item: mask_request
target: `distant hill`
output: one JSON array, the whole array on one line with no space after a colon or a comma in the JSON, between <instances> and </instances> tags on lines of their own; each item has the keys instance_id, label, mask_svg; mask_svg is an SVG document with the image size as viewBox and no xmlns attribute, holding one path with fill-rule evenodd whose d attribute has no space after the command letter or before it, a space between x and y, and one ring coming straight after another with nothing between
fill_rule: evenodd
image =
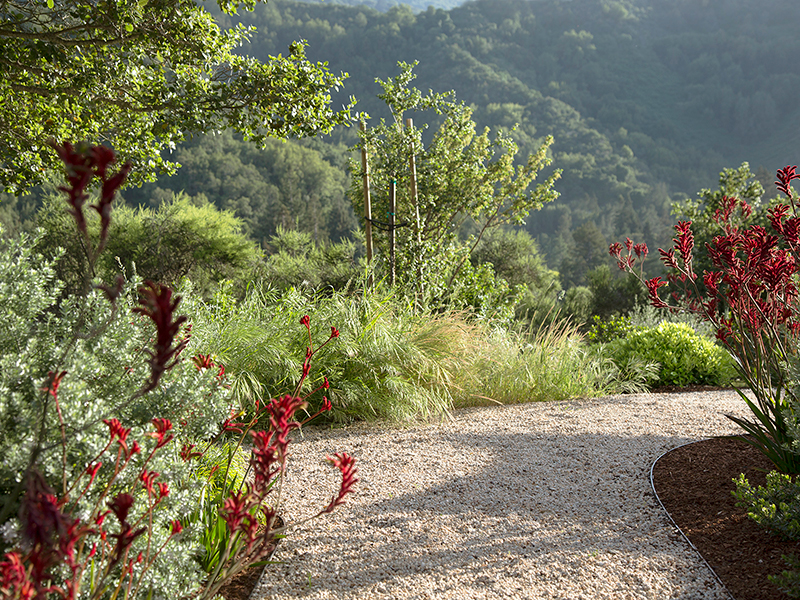
<instances>
[{"instance_id":1,"label":"distant hill","mask_svg":"<svg viewBox=\"0 0 800 600\"><path fill-rule=\"evenodd\" d=\"M716 185L719 172L747 160L768 187L777 168L800 161L800 60L800 38L796 34L800 5L796 0L480 0L446 10L430 7L416 13L407 5L391 6L385 13L367 6L270 0L251 13L240 12L241 21L259 30L242 51L262 59L285 51L293 40L307 39L310 58L329 62L331 69L350 73L341 97L356 95L359 109L376 119L389 115L375 96L380 90L373 80L397 75L397 60L418 61L416 86L422 89L455 90L458 98L474 106L476 120L492 129L518 127L514 135L524 153L532 152L546 134L554 135L553 166L565 169L558 201L528 218L527 229L537 238L550 266L558 269L570 250L592 239L593 244L629 237L664 245L672 235L671 203ZM342 129L329 138L337 144L328 148L318 139L313 146L333 165L343 165L342 149L355 142L354 131ZM341 213L341 196L337 196L337 227L349 221ZM234 26L231 16L217 15L222 26ZM224 201L228 207L243 203L235 198ZM315 222L315 231L325 231L326 223ZM187 153L203 144L195 139ZM160 180L159 187L172 189L173 185ZM184 176L180 185L193 188Z\"/></svg>"},{"instance_id":2,"label":"distant hill","mask_svg":"<svg viewBox=\"0 0 800 600\"><path fill-rule=\"evenodd\" d=\"M410 7L415 13L426 10L430 6L445 10L453 8L463 4L464 0L411 0L402 2L397 0L300 0L301 2L314 3L337 4L352 6L362 6L372 8L382 12L386 12L393 7L404 4Z\"/></svg>"}]
</instances>

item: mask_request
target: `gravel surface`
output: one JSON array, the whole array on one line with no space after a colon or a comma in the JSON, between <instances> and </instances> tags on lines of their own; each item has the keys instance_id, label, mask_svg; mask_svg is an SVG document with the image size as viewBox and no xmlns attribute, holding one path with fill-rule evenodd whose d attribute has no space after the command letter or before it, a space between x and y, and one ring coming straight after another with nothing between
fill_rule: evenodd
<instances>
[{"instance_id":1,"label":"gravel surface","mask_svg":"<svg viewBox=\"0 0 800 600\"><path fill-rule=\"evenodd\" d=\"M282 505L289 523L324 507L338 486L337 473L323 458L341 450L356 456L361 480L346 504L332 513L291 530L274 557L283 563L268 566L250 599L306 598L321 599L600 599L728 599L698 556L670 525L650 489L649 470L654 460L669 449L697 439L739 432L723 414L747 415L746 407L734 392L699 392L695 393L615 396L596 399L457 410L449 422L403 428L362 424L334 430L307 427L293 445Z\"/></svg>"}]
</instances>

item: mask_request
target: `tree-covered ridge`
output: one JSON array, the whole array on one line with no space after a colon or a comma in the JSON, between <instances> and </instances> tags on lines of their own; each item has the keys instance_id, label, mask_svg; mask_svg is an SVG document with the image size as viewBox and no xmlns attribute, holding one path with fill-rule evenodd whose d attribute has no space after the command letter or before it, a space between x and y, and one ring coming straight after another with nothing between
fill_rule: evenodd
<instances>
[{"instance_id":1,"label":"tree-covered ridge","mask_svg":"<svg viewBox=\"0 0 800 600\"><path fill-rule=\"evenodd\" d=\"M447 10L462 4L464 0L371 0L299 0L303 2L314 3L330 3L352 6L362 6L372 8L382 12L385 12L399 5L407 5L415 12L425 11L429 6Z\"/></svg>"},{"instance_id":2,"label":"tree-covered ridge","mask_svg":"<svg viewBox=\"0 0 800 600\"><path fill-rule=\"evenodd\" d=\"M375 98L379 90L373 79L397 73L396 60L419 60L418 87L440 91L455 89L458 98L473 106L477 122L495 129L520 124L514 134L522 157L535 151L546 134L554 135L553 167L564 168L559 201L530 219L527 228L539 237L550 263L558 266L572 242L571 232L590 221L606 236L629 235L659 243L667 241L670 202L712 184L721 169L749 160L754 168L782 160L791 141L784 128L800 119L792 100L800 89L800 67L790 58L800 54L794 28L800 9L796 3L780 0L768 4L745 0L723 3L644 0L611 1L577 0L568 1L478 0L447 11L430 7L417 15L407 6L392 7L386 14L369 8L327 4L304 4L275 0L243 17L259 29L247 52L262 59L300 37L309 40L309 57L329 60L330 68L350 73L343 92L357 96L360 108L375 117L385 116Z\"/></svg>"}]
</instances>

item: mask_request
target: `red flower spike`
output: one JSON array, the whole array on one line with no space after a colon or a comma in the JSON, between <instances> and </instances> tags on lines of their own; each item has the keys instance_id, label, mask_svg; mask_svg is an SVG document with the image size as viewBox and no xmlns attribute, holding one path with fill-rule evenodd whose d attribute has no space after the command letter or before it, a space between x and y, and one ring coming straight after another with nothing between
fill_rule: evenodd
<instances>
[{"instance_id":1,"label":"red flower spike","mask_svg":"<svg viewBox=\"0 0 800 600\"><path fill-rule=\"evenodd\" d=\"M97 473L101 467L103 463L102 462L98 462L93 465L89 465L85 470L86 474L90 477L89 485L91 485L95 478Z\"/></svg>"},{"instance_id":2,"label":"red flower spike","mask_svg":"<svg viewBox=\"0 0 800 600\"><path fill-rule=\"evenodd\" d=\"M169 490L168 484L163 482L158 482L157 485L159 492L159 499L161 499L169 495L170 491Z\"/></svg>"},{"instance_id":3,"label":"red flower spike","mask_svg":"<svg viewBox=\"0 0 800 600\"><path fill-rule=\"evenodd\" d=\"M25 539L31 543L40 561L39 568L42 575L58 559L55 549L59 539L65 536L72 523L60 510L55 495L42 476L36 471L31 471L27 478L25 494L23 498L20 513L22 529Z\"/></svg>"},{"instance_id":4,"label":"red flower spike","mask_svg":"<svg viewBox=\"0 0 800 600\"><path fill-rule=\"evenodd\" d=\"M680 221L675 227L678 236L675 238L676 246L687 271L691 272L692 251L694 246L694 237L691 228L691 221Z\"/></svg>"},{"instance_id":5,"label":"red flower spike","mask_svg":"<svg viewBox=\"0 0 800 600\"><path fill-rule=\"evenodd\" d=\"M5 560L0 563L0 590L3 594L10 593L10 598L19 598L22 600L29 600L34 598L37 593L33 582L29 580L27 572L21 556L16 552L12 552L5 555Z\"/></svg>"},{"instance_id":6,"label":"red flower spike","mask_svg":"<svg viewBox=\"0 0 800 600\"><path fill-rule=\"evenodd\" d=\"M321 411L324 412L332 410L332 405L330 401L327 397L323 397L323 402L321 407Z\"/></svg>"},{"instance_id":7,"label":"red flower spike","mask_svg":"<svg viewBox=\"0 0 800 600\"><path fill-rule=\"evenodd\" d=\"M271 432L263 431L252 431L251 435L253 439L253 447L251 463L254 471L254 481L253 490L256 495L262 495L266 493L272 480L280 471L278 464L279 459L277 449L272 444L272 440L273 436Z\"/></svg>"},{"instance_id":8,"label":"red flower spike","mask_svg":"<svg viewBox=\"0 0 800 600\"><path fill-rule=\"evenodd\" d=\"M156 449L161 448L174 438L174 434L166 435L167 432L172 429L172 425L170 419L160 418L154 418L151 422L156 429L156 431L152 433L148 433L147 435L156 439L157 440Z\"/></svg>"},{"instance_id":9,"label":"red flower spike","mask_svg":"<svg viewBox=\"0 0 800 600\"><path fill-rule=\"evenodd\" d=\"M52 371L48 371L49 382L47 386L44 391L46 391L55 399L57 399L58 389L63 378L67 373L67 371L63 371L59 373L56 373Z\"/></svg>"},{"instance_id":10,"label":"red flower spike","mask_svg":"<svg viewBox=\"0 0 800 600\"><path fill-rule=\"evenodd\" d=\"M106 516L111 513L111 510L106 510L98 515L95 519L95 524L99 526L103 526L102 525Z\"/></svg>"},{"instance_id":11,"label":"red flower spike","mask_svg":"<svg viewBox=\"0 0 800 600\"><path fill-rule=\"evenodd\" d=\"M198 370L202 370L211 368L215 366L215 364L210 354L206 355L200 354L192 357L192 361L197 365Z\"/></svg>"},{"instance_id":12,"label":"red flower spike","mask_svg":"<svg viewBox=\"0 0 800 600\"><path fill-rule=\"evenodd\" d=\"M792 198L791 181L795 179L800 179L800 175L795 173L797 166L787 166L777 171L777 181L775 181L778 190L784 193L787 197Z\"/></svg>"},{"instance_id":13,"label":"red flower spike","mask_svg":"<svg viewBox=\"0 0 800 600\"><path fill-rule=\"evenodd\" d=\"M656 277L645 282L647 286L651 303L655 308L666 308L668 305L658 296L658 290L660 287L668 285L668 282L661 280L661 277Z\"/></svg>"},{"instance_id":14,"label":"red flower spike","mask_svg":"<svg viewBox=\"0 0 800 600\"><path fill-rule=\"evenodd\" d=\"M121 493L114 498L108 505L111 510L117 518L120 523L125 523L127 520L127 516L130 509L134 502L133 497L129 494L125 493Z\"/></svg>"},{"instance_id":15,"label":"red flower spike","mask_svg":"<svg viewBox=\"0 0 800 600\"><path fill-rule=\"evenodd\" d=\"M126 162L114 176L108 177L108 166L116 160L113 150L102 145L94 146L84 143L74 146L68 142L61 145L53 144L66 169L68 187L58 188L67 194L67 201L71 207L70 211L80 232L87 236L86 220L83 211L83 206L87 198L86 190L93 177L98 177L102 182L98 204L91 206L101 216L101 228L100 241L95 253L99 254L105 244L110 223L111 207L115 193L124 182L131 169L131 164Z\"/></svg>"},{"instance_id":16,"label":"red flower spike","mask_svg":"<svg viewBox=\"0 0 800 600\"><path fill-rule=\"evenodd\" d=\"M241 531L244 521L251 518L249 511L251 507L251 495L247 492L240 492L236 493L231 491L229 497L224 501L223 506L220 510L220 514L227 524L230 532L234 533Z\"/></svg>"},{"instance_id":17,"label":"red flower spike","mask_svg":"<svg viewBox=\"0 0 800 600\"><path fill-rule=\"evenodd\" d=\"M180 452L180 455L183 461L188 461L196 457L202 456L203 452L192 452L192 450L195 446L195 444L185 444Z\"/></svg>"},{"instance_id":18,"label":"red flower spike","mask_svg":"<svg viewBox=\"0 0 800 600\"><path fill-rule=\"evenodd\" d=\"M159 473L145 470L140 474L139 479L142 483L143 488L147 490L148 497L152 497L153 493L154 480L159 476Z\"/></svg>"},{"instance_id":19,"label":"red flower spike","mask_svg":"<svg viewBox=\"0 0 800 600\"><path fill-rule=\"evenodd\" d=\"M131 456L140 452L140 447L138 442L134 440L131 444L130 448L126 454L126 458L130 458Z\"/></svg>"},{"instance_id":20,"label":"red flower spike","mask_svg":"<svg viewBox=\"0 0 800 600\"><path fill-rule=\"evenodd\" d=\"M324 377L323 380L322 388L325 389L329 389L330 387L329 380L328 382L327 377Z\"/></svg>"},{"instance_id":21,"label":"red flower spike","mask_svg":"<svg viewBox=\"0 0 800 600\"><path fill-rule=\"evenodd\" d=\"M127 438L131 430L130 428L126 429L123 427L118 419L114 418L109 420L103 420L103 423L109 427L110 433L110 442L113 442L115 438L127 454L129 450L127 443Z\"/></svg>"},{"instance_id":22,"label":"red flower spike","mask_svg":"<svg viewBox=\"0 0 800 600\"><path fill-rule=\"evenodd\" d=\"M177 363L177 356L185 347L188 341L184 340L173 346L174 338L180 329L180 325L188 319L184 316L174 317L174 312L180 302L179 295L172 299L172 290L165 286L148 281L139 289L140 297L138 306L134 308L133 312L149 317L155 324L157 331L156 341L153 350L148 351L151 357L151 377L139 393L144 393L154 390L164 372L172 368Z\"/></svg>"},{"instance_id":23,"label":"red flower spike","mask_svg":"<svg viewBox=\"0 0 800 600\"><path fill-rule=\"evenodd\" d=\"M68 187L59 187L59 190L67 194L67 201L71 208L69 212L73 217L79 230L82 234L87 235L87 226L83 209L87 196L85 192L92 178L92 159L84 152L75 149L71 143L66 142L62 145L53 145L60 158L65 165Z\"/></svg>"},{"instance_id":24,"label":"red flower spike","mask_svg":"<svg viewBox=\"0 0 800 600\"><path fill-rule=\"evenodd\" d=\"M666 250L659 248L659 252L662 258L661 259L664 264L669 267L673 269L679 269L678 263L675 259L675 252L673 248Z\"/></svg>"},{"instance_id":25,"label":"red flower spike","mask_svg":"<svg viewBox=\"0 0 800 600\"><path fill-rule=\"evenodd\" d=\"M181 520L176 519L171 522L171 535L173 536L179 534L183 531L183 527L180 521Z\"/></svg>"},{"instance_id":26,"label":"red flower spike","mask_svg":"<svg viewBox=\"0 0 800 600\"><path fill-rule=\"evenodd\" d=\"M305 315L301 318L300 323L303 325L308 329L310 329L310 317L309 315Z\"/></svg>"},{"instance_id":27,"label":"red flower spike","mask_svg":"<svg viewBox=\"0 0 800 600\"><path fill-rule=\"evenodd\" d=\"M90 206L100 215L101 222L100 241L97 251L98 253L105 245L111 220L112 203L117 190L120 188L126 179L131 169L131 163L126 163L117 174L108 179L105 178L105 171L101 177L103 181L99 198L98 203ZM113 152L111 155L113 161Z\"/></svg>"},{"instance_id":28,"label":"red flower spike","mask_svg":"<svg viewBox=\"0 0 800 600\"><path fill-rule=\"evenodd\" d=\"M332 512L336 507L344 503L345 496L353 491L353 487L359 480L356 476L357 471L354 458L345 453L338 453L331 457L327 457L327 460L334 466L339 469L342 475L342 480L339 492L322 512L328 513Z\"/></svg>"},{"instance_id":29,"label":"red flower spike","mask_svg":"<svg viewBox=\"0 0 800 600\"><path fill-rule=\"evenodd\" d=\"M338 338L340 334L339 330L335 327L332 326L331 329L331 338Z\"/></svg>"},{"instance_id":30,"label":"red flower spike","mask_svg":"<svg viewBox=\"0 0 800 600\"><path fill-rule=\"evenodd\" d=\"M242 427L246 427L248 423L236 423L231 421L233 420L229 418L224 421L222 425L222 429L226 431L231 431L239 433L243 433Z\"/></svg>"}]
</instances>

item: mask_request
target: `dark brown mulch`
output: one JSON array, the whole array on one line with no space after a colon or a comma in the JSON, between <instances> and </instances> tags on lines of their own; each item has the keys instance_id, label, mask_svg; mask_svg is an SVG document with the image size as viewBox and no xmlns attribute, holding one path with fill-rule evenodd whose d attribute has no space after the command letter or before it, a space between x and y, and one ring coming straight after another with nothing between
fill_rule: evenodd
<instances>
[{"instance_id":1,"label":"dark brown mulch","mask_svg":"<svg viewBox=\"0 0 800 600\"><path fill-rule=\"evenodd\" d=\"M248 600L253 590L257 585L265 567L265 565L259 566L252 566L239 573L221 587L218 594L227 600ZM271 549L265 560L271 560L272 556L280 540L275 538L271 543ZM274 524L275 529L284 527L285 523L282 517L278 515Z\"/></svg>"},{"instance_id":2,"label":"dark brown mulch","mask_svg":"<svg viewBox=\"0 0 800 600\"><path fill-rule=\"evenodd\" d=\"M658 459L653 471L654 485L659 497L672 518L703 556L736 600L781 600L790 598L769 581L767 576L779 573L786 568L781 555L795 553L800 555L800 543L783 541L778 537L768 533L748 517L744 509L736 506L732 491L736 488L732 480L743 472L752 485L764 485L766 473L772 469L772 463L757 450L739 438L714 438L678 448Z\"/></svg>"},{"instance_id":3,"label":"dark brown mulch","mask_svg":"<svg viewBox=\"0 0 800 600\"><path fill-rule=\"evenodd\" d=\"M219 589L219 594L227 600L248 600L252 591L256 586L264 569L264 566L256 566L245 570L234 577Z\"/></svg>"}]
</instances>

